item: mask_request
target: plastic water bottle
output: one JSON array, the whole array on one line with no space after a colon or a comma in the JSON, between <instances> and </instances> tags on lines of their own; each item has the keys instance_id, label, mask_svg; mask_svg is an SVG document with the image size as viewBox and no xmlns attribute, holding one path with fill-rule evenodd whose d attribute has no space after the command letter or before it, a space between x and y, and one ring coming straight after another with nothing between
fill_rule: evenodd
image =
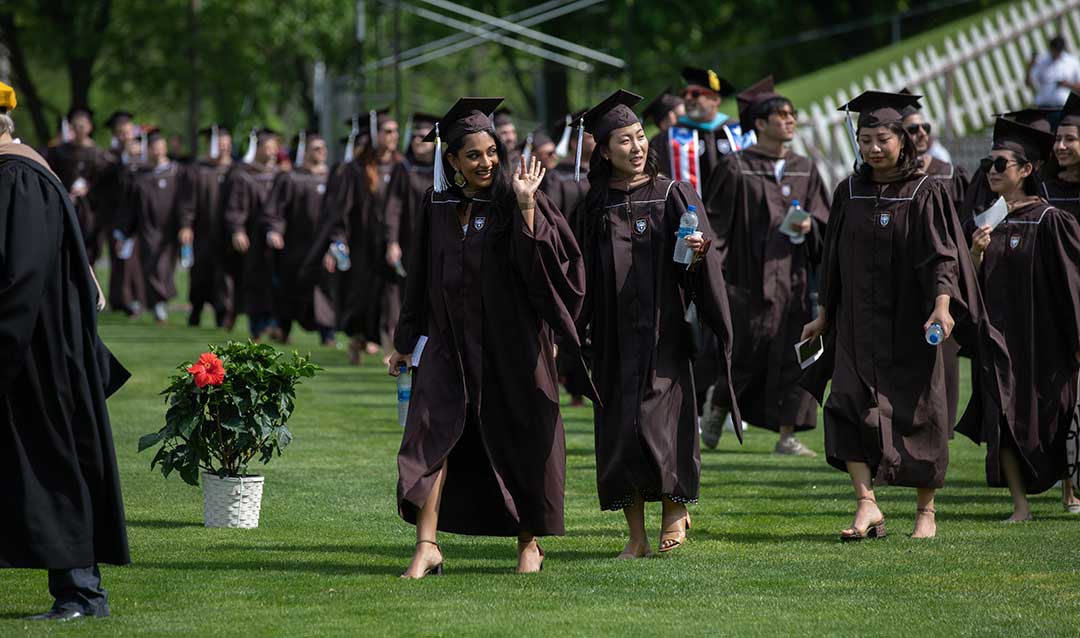
<instances>
[{"instance_id":1,"label":"plastic water bottle","mask_svg":"<svg viewBox=\"0 0 1080 638\"><path fill-rule=\"evenodd\" d=\"M792 203L788 210L785 219L797 219L801 220L805 219L806 214L802 209L798 200L792 200ZM785 225L784 231L789 237L790 244L798 245L805 242L805 235L799 232L793 231Z\"/></svg>"},{"instance_id":2,"label":"plastic water bottle","mask_svg":"<svg viewBox=\"0 0 1080 638\"><path fill-rule=\"evenodd\" d=\"M347 245L341 241L336 241L330 246L330 251L335 260L337 270L342 272L347 271L351 268L351 261Z\"/></svg>"},{"instance_id":3,"label":"plastic water bottle","mask_svg":"<svg viewBox=\"0 0 1080 638\"><path fill-rule=\"evenodd\" d=\"M399 364L399 374L397 378L397 385L398 407L399 425L403 428L405 428L411 395L411 375L408 368L405 364Z\"/></svg>"},{"instance_id":4,"label":"plastic water bottle","mask_svg":"<svg viewBox=\"0 0 1080 638\"><path fill-rule=\"evenodd\" d=\"M406 278L407 274L405 269L401 260L400 259L394 262L393 267L395 274L403 279Z\"/></svg>"},{"instance_id":5,"label":"plastic water bottle","mask_svg":"<svg viewBox=\"0 0 1080 638\"><path fill-rule=\"evenodd\" d=\"M193 248L191 244L182 244L180 254L180 264L183 269L190 269L193 265L194 261Z\"/></svg>"},{"instance_id":6,"label":"plastic water bottle","mask_svg":"<svg viewBox=\"0 0 1080 638\"><path fill-rule=\"evenodd\" d=\"M681 217L674 250L673 260L677 263L688 265L692 262L693 251L687 244L685 240L697 232L699 221L696 212L696 206L690 205L685 213Z\"/></svg>"},{"instance_id":7,"label":"plastic water bottle","mask_svg":"<svg viewBox=\"0 0 1080 638\"><path fill-rule=\"evenodd\" d=\"M945 338L945 334L943 328L940 323L934 322L927 328L925 335L925 339L928 344L935 347L941 344Z\"/></svg>"}]
</instances>

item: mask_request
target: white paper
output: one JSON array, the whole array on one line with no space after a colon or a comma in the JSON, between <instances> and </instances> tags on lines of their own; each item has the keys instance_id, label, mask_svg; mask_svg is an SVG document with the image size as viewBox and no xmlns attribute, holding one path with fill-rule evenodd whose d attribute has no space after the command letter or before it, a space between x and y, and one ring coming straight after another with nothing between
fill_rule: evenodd
<instances>
[{"instance_id":1,"label":"white paper","mask_svg":"<svg viewBox=\"0 0 1080 638\"><path fill-rule=\"evenodd\" d=\"M993 205L985 211L975 217L975 222L977 227L990 226L992 230L998 226L1008 215L1008 207L1003 197L999 197Z\"/></svg>"},{"instance_id":2,"label":"white paper","mask_svg":"<svg viewBox=\"0 0 1080 638\"><path fill-rule=\"evenodd\" d=\"M418 340L411 356L410 367L418 369L424 348L428 340L427 335L421 335Z\"/></svg>"},{"instance_id":3,"label":"white paper","mask_svg":"<svg viewBox=\"0 0 1080 638\"><path fill-rule=\"evenodd\" d=\"M823 339L822 342L822 346L817 349L812 355L804 359L802 357L801 348L810 342L821 337L816 337L799 342L795 346L796 356L802 370L804 370L818 360L823 353Z\"/></svg>"}]
</instances>

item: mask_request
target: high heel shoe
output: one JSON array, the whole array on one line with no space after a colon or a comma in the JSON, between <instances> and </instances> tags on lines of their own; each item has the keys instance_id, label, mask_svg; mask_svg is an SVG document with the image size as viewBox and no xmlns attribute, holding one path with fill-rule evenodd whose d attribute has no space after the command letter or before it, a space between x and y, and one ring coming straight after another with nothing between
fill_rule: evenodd
<instances>
[{"instance_id":1,"label":"high heel shoe","mask_svg":"<svg viewBox=\"0 0 1080 638\"><path fill-rule=\"evenodd\" d=\"M422 575L418 577L409 576L407 572L401 574L399 578L406 579L420 579L430 575L434 575L439 576L443 575L443 568L442 551L440 546L436 541L421 540L416 543L416 547L419 547L420 545L425 543L433 545L439 550L440 560L436 565L426 568Z\"/></svg>"},{"instance_id":2,"label":"high heel shoe","mask_svg":"<svg viewBox=\"0 0 1080 638\"><path fill-rule=\"evenodd\" d=\"M883 514L879 520L870 524L862 530L852 527L842 530L839 535L841 542L845 542L860 541L866 539L877 539L884 538L886 534L885 518ZM859 498L858 501L872 502L876 505L876 500L868 498Z\"/></svg>"},{"instance_id":3,"label":"high heel shoe","mask_svg":"<svg viewBox=\"0 0 1080 638\"><path fill-rule=\"evenodd\" d=\"M684 544L687 536L686 532L691 528L691 522L689 513L688 513L673 523L680 521L683 523L682 529L666 529L662 530L660 538L659 553L666 553L675 550ZM668 535L667 539L664 535Z\"/></svg>"}]
</instances>

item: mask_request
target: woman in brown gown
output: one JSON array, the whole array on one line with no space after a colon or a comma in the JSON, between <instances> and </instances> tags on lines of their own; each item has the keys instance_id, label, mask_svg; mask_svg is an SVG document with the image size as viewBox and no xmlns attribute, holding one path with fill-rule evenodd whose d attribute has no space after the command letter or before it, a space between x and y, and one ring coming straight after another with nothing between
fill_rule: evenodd
<instances>
[{"instance_id":1,"label":"woman in brown gown","mask_svg":"<svg viewBox=\"0 0 1080 638\"><path fill-rule=\"evenodd\" d=\"M913 538L933 537L936 533L934 494L943 485L948 461L948 407L942 350L925 342L925 331L938 323L947 339L952 335L955 319L981 328L979 343L989 337L969 257L962 238L952 201L936 183L917 170L917 153L902 127L901 110L920 97L868 91L843 108L858 112L858 149L865 164L835 189L822 265L821 309L819 317L805 327L801 338L825 337L825 353L808 371L803 383L821 402L827 378L832 377L831 393L824 407L826 457L830 465L849 473L858 502L852 526L840 532L841 541L885 536L885 521L874 495L874 483L917 488L917 514Z\"/></svg>"},{"instance_id":2,"label":"woman in brown gown","mask_svg":"<svg viewBox=\"0 0 1080 638\"><path fill-rule=\"evenodd\" d=\"M1008 487L1013 501L1013 513L1005 522L1014 523L1033 519L1027 495L1045 492L1066 474L1066 438L1076 405L1077 371L1080 366L1080 224L1072 214L1050 205L1041 196L1034 161L1048 157L1054 138L1050 134L1001 118L995 124L993 150L982 163L992 190L1008 202L1009 214L996 228L981 225L972 232L972 255L978 265L979 278L992 323L1005 335L1015 382L1006 417L993 425L961 423L959 430L978 443L987 443L986 474L991 487ZM977 389L982 377L975 375L974 384Z\"/></svg>"},{"instance_id":3,"label":"woman in brown gown","mask_svg":"<svg viewBox=\"0 0 1080 638\"><path fill-rule=\"evenodd\" d=\"M561 213L537 190L545 171L535 163L527 169L522 162L511 179L505 147L497 137L489 115L502 98L462 98L439 122L429 139L436 142L435 190L427 192L416 215L407 267L406 292L388 364L391 376L419 357L405 431L398 457L398 508L403 519L416 525L416 552L403 577L416 578L441 571L442 554L435 531L518 538L518 573L539 572L544 558L535 538L564 533L565 438L560 413L554 346L555 335L576 348L575 320L584 294L584 273L577 245ZM441 175L453 175L451 187Z\"/></svg>"},{"instance_id":4,"label":"woman in brown gown","mask_svg":"<svg viewBox=\"0 0 1080 638\"><path fill-rule=\"evenodd\" d=\"M594 405L598 492L602 510L623 510L629 529L629 539L619 559L642 558L652 554L645 529L645 501L661 501L663 511L659 550L664 553L683 545L690 520L686 505L699 500L700 456L690 333L686 318L688 307L694 306L722 343L722 362L730 373L731 322L718 250L708 250L713 238L700 197L690 185L658 175L658 162L632 106L642 98L621 90L585 113L582 124L596 141L589 172L590 190L575 219L586 264L587 293L578 331L591 337L593 376L599 399ZM695 252L692 268L673 261L680 220L690 207L696 208L701 236L683 239ZM734 393L729 383L723 390L734 405Z\"/></svg>"}]
</instances>

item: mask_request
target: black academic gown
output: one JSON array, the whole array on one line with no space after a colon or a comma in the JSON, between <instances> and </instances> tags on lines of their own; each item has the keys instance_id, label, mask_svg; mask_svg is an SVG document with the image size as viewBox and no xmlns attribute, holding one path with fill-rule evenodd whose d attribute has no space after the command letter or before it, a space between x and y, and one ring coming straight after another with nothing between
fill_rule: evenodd
<instances>
[{"instance_id":1,"label":"black academic gown","mask_svg":"<svg viewBox=\"0 0 1080 638\"><path fill-rule=\"evenodd\" d=\"M32 151L15 149L0 146L0 355L6 364L0 369L0 485L0 510L6 513L0 529L0 567L67 569L102 563L123 564L130 563L122 498L105 397L125 382L127 375L98 338L96 322L97 289L91 275L76 212L64 188Z\"/></svg>"},{"instance_id":2,"label":"black academic gown","mask_svg":"<svg viewBox=\"0 0 1080 638\"><path fill-rule=\"evenodd\" d=\"M994 230L979 269L979 278L992 324L1005 336L1009 352L1014 387L1005 417L996 422L973 418L966 419L956 428L977 443L987 443L986 474L989 486L1007 486L1000 465L1000 450L1006 446L1018 454L1028 493L1036 494L1047 490L1065 475L1065 440L1076 403L1078 356L1080 352L1080 224L1071 214L1048 205L1044 200L1036 199L1011 211L1006 219ZM977 393L984 382L981 373L973 376L973 391Z\"/></svg>"},{"instance_id":3,"label":"black academic gown","mask_svg":"<svg viewBox=\"0 0 1080 638\"><path fill-rule=\"evenodd\" d=\"M587 265L587 294L578 326L581 337L591 337L593 379L600 402L593 404L599 502L602 509L615 510L629 506L638 497L650 502L666 497L676 502L695 503L699 498L700 461L691 333L684 315L692 302L707 326L719 337L725 371L729 370L732 343L731 320L718 250L711 250L691 273L672 260L680 220L690 204L701 210L701 200L689 185L660 176L627 192L610 189L597 210L583 208L578 211L579 233ZM737 420L740 416L731 385L722 388ZM699 227L706 241L715 238L703 215Z\"/></svg>"},{"instance_id":4,"label":"black academic gown","mask_svg":"<svg viewBox=\"0 0 1080 638\"><path fill-rule=\"evenodd\" d=\"M175 275L179 247L177 237L183 200L193 193L184 187L185 171L176 161L163 166L145 169L135 174L127 194L126 204L122 210L120 226L125 235L136 238L144 277L147 302L151 304L167 301L176 296Z\"/></svg>"},{"instance_id":5,"label":"black academic gown","mask_svg":"<svg viewBox=\"0 0 1080 638\"><path fill-rule=\"evenodd\" d=\"M224 186L231 164L220 164L213 162L200 162L187 169L184 188L189 190L190 196L183 199L180 216L181 227L191 229L194 234L193 252L194 262L190 270L189 281L189 299L196 312L208 303L214 307L219 323L235 317L235 309L233 305L233 284L231 276L224 269L224 258L227 245L231 238L224 236L223 213L224 203L223 198Z\"/></svg>"}]
</instances>

